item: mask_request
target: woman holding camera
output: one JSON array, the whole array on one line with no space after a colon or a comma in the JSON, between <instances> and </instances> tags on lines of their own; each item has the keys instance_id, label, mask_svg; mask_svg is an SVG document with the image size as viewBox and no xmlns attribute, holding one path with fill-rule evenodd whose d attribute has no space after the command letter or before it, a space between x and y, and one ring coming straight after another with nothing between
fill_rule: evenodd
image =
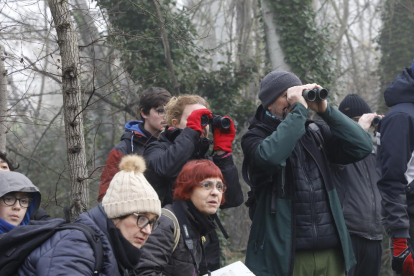
<instances>
[{"instance_id":1,"label":"woman holding camera","mask_svg":"<svg viewBox=\"0 0 414 276\"><path fill-rule=\"evenodd\" d=\"M173 187L175 181L183 166L189 161L195 159L211 159L214 163L221 171L227 186L226 199L226 203L221 206L222 209L239 206L243 203L243 196L238 176L238 172L232 157L232 143L235 137L235 130L233 122L231 120L231 126L227 129L215 127L213 135L215 155L211 158L207 154L211 141L207 138L209 129L209 125L201 126L201 119L203 115L212 118L212 114L210 110L207 101L198 95L183 95L178 97L174 97L166 104L166 122L169 127L162 133L157 141L147 145L144 155L148 165L148 169L144 174L157 192L159 196L163 206L172 203ZM207 257L209 269L214 270L219 268L219 254L215 251L219 248L217 235L215 233L209 236L212 240L207 248ZM214 246L214 250L209 249Z\"/></svg>"},{"instance_id":2,"label":"woman holding camera","mask_svg":"<svg viewBox=\"0 0 414 276\"><path fill-rule=\"evenodd\" d=\"M175 183L174 196L173 194L174 204L163 207L173 213L178 220L179 226L175 225L171 215L167 216L163 213L160 219L160 226L149 238L143 250L141 261L135 273L141 276L162 276L166 275L173 276L182 276L205 275L199 271L200 264L205 264L205 259L203 237L215 231L214 219L210 216L215 214L220 205L224 203L224 194L226 187L221 171L213 162L205 159L193 160L185 164ZM184 229L177 240L174 234L177 228ZM190 241L191 247L187 246Z\"/></svg>"}]
</instances>

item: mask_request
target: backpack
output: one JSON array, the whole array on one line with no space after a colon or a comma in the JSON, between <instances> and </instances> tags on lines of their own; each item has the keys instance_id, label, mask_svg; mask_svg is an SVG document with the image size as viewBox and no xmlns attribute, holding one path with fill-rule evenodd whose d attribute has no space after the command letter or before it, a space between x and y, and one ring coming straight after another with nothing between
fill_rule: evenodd
<instances>
[{"instance_id":1,"label":"backpack","mask_svg":"<svg viewBox=\"0 0 414 276\"><path fill-rule=\"evenodd\" d=\"M102 241L96 232L88 226L80 223L71 223L61 219L51 219L53 220L36 221L32 221L27 225L16 227L9 232L3 235L0 239L0 246L1 250L0 259L0 275L4 276L15 275L20 267L31 252L40 246L58 231L69 229L75 229L83 232L85 235L94 252L95 259L95 263L93 275L99 275L103 264L103 252Z\"/></svg>"}]
</instances>

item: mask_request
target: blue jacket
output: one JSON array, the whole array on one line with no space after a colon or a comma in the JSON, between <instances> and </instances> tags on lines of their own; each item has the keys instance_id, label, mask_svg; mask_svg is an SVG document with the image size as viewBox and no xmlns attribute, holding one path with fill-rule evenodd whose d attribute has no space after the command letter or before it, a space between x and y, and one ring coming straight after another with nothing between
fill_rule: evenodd
<instances>
[{"instance_id":1,"label":"blue jacket","mask_svg":"<svg viewBox=\"0 0 414 276\"><path fill-rule=\"evenodd\" d=\"M377 184L382 197L382 205L385 213L384 226L387 232L391 237L400 238L409 238L409 216L414 216L414 194L412 191L414 188L414 82L412 69L406 68L388 87L384 92L384 96L387 106L392 107L390 111L380 122L377 135L378 155L378 167L382 176Z\"/></svg>"},{"instance_id":2,"label":"blue jacket","mask_svg":"<svg viewBox=\"0 0 414 276\"><path fill-rule=\"evenodd\" d=\"M95 262L94 253L85 236L82 231L70 229L59 231L47 241L29 255L24 264L19 270L17 275L32 275L43 276L69 275L73 276L78 275L92 275ZM117 261L112 248L107 227L108 219L101 205L95 207L86 213L80 215L75 221L89 226L99 234L102 240L104 254L103 259L103 267L100 276L109 276L128 275L126 271L123 275L119 271Z\"/></svg>"}]
</instances>

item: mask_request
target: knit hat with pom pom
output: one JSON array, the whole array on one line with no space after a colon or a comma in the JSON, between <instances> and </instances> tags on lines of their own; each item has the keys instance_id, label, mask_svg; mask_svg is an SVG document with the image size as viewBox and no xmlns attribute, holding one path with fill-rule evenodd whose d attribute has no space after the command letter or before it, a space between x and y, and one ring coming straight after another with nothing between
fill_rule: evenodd
<instances>
[{"instance_id":1,"label":"knit hat with pom pom","mask_svg":"<svg viewBox=\"0 0 414 276\"><path fill-rule=\"evenodd\" d=\"M156 192L146 179L143 174L146 168L145 161L141 156L135 155L126 155L121 161L119 166L120 170L113 178L105 195L102 202L102 205L107 215L107 217L111 219L120 217L134 213L151 213L161 216L161 203Z\"/></svg>"}]
</instances>

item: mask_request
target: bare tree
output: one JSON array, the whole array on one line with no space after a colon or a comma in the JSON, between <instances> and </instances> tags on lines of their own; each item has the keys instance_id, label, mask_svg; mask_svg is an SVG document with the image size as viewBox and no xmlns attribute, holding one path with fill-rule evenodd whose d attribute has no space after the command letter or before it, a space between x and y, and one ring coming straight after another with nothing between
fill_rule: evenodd
<instances>
[{"instance_id":1,"label":"bare tree","mask_svg":"<svg viewBox=\"0 0 414 276\"><path fill-rule=\"evenodd\" d=\"M62 68L62 84L64 108L65 128L70 179L71 179L71 203L70 207L71 217L74 218L89 209L89 194L88 173L86 165L86 153L83 129L82 102L82 97L79 78L80 70L77 33L76 33L67 1L57 0L48 0L49 5L58 37L58 43L60 51Z\"/></svg>"},{"instance_id":2,"label":"bare tree","mask_svg":"<svg viewBox=\"0 0 414 276\"><path fill-rule=\"evenodd\" d=\"M5 57L3 57L4 49L4 48L1 44L0 47L0 151L5 153L6 149L6 138L7 128L6 124L7 118L7 95L7 76L6 78L7 73L5 69L4 61Z\"/></svg>"}]
</instances>

